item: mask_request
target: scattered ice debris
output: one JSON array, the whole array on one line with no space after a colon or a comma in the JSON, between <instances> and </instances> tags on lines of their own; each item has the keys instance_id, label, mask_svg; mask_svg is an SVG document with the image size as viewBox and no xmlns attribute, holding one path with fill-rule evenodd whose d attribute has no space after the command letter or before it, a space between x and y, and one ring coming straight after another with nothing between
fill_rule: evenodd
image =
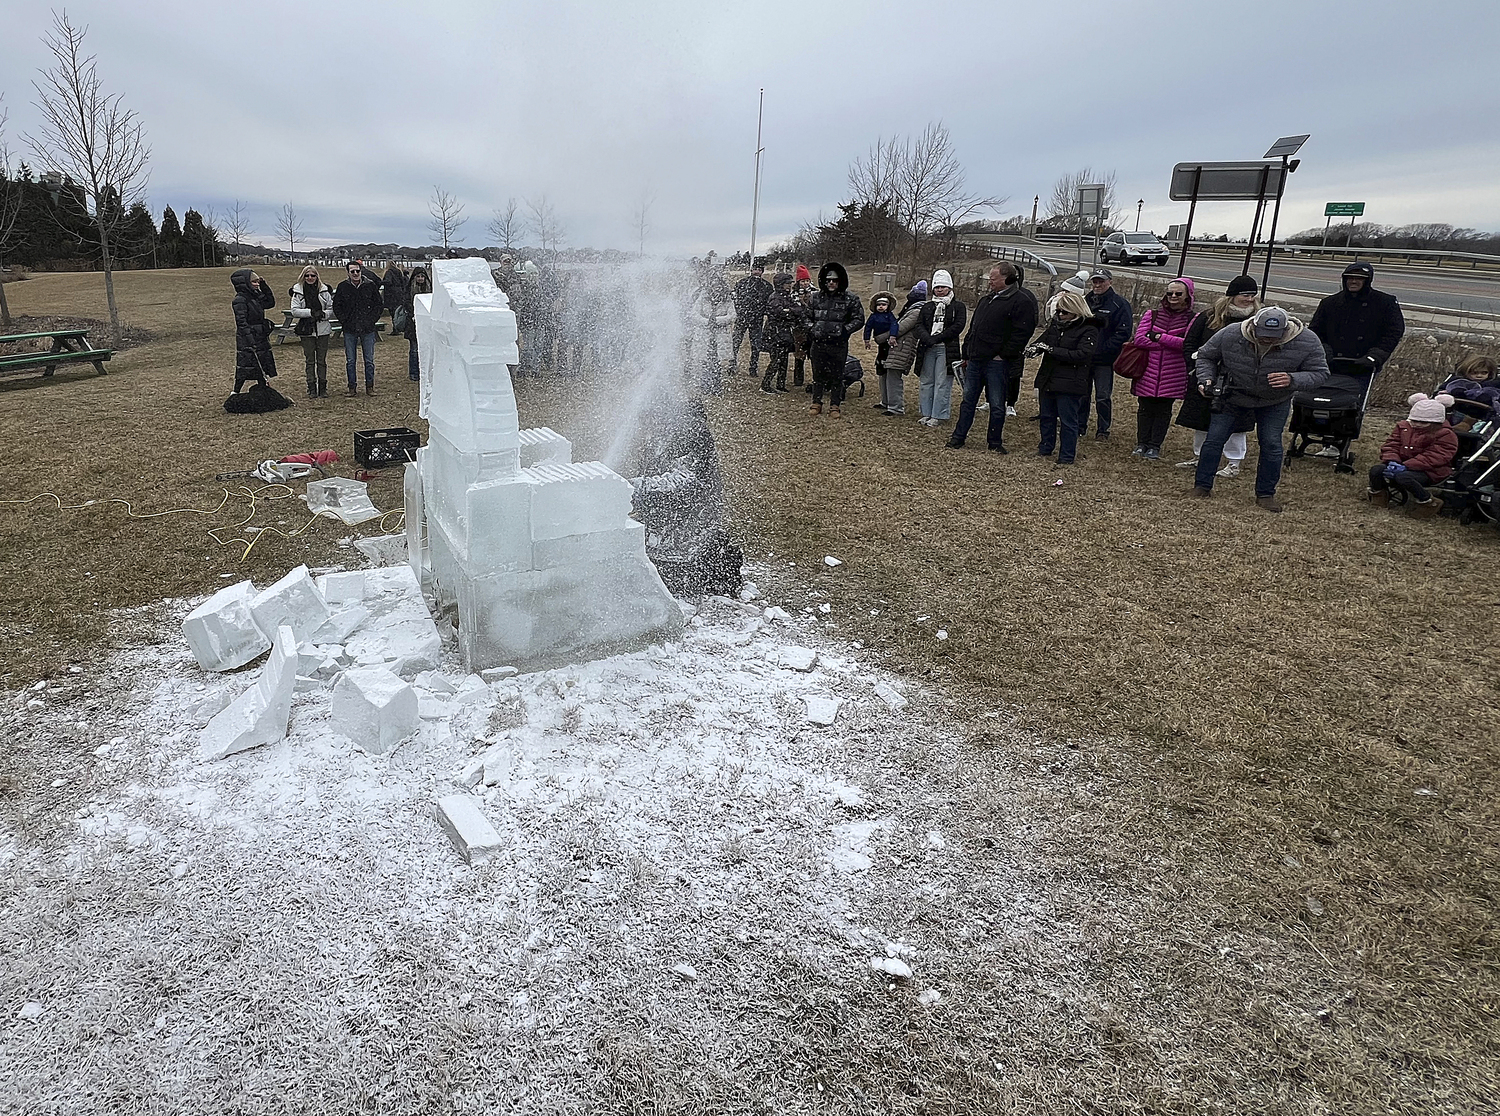
<instances>
[{"instance_id":1,"label":"scattered ice debris","mask_svg":"<svg viewBox=\"0 0 1500 1116\"><path fill-rule=\"evenodd\" d=\"M863 806L865 802L864 793L861 787L854 785L834 783L830 787L835 803L846 808L857 808Z\"/></svg>"},{"instance_id":2,"label":"scattered ice debris","mask_svg":"<svg viewBox=\"0 0 1500 1116\"><path fill-rule=\"evenodd\" d=\"M36 1001L27 1001L19 1010L16 1017L22 1021L33 1022L41 1017L47 1010L42 1004Z\"/></svg>"},{"instance_id":3,"label":"scattered ice debris","mask_svg":"<svg viewBox=\"0 0 1500 1116\"><path fill-rule=\"evenodd\" d=\"M500 666L479 671L480 678L487 684L514 677L519 673L516 667L510 666Z\"/></svg>"},{"instance_id":4,"label":"scattered ice debris","mask_svg":"<svg viewBox=\"0 0 1500 1116\"><path fill-rule=\"evenodd\" d=\"M818 606L818 611L823 614L826 615L831 612L831 605L828 603L823 603Z\"/></svg>"},{"instance_id":5,"label":"scattered ice debris","mask_svg":"<svg viewBox=\"0 0 1500 1116\"><path fill-rule=\"evenodd\" d=\"M420 728L420 707L413 687L391 671L380 667L352 669L343 673L334 687L332 701L332 724L335 729L371 754L385 754Z\"/></svg>"},{"instance_id":6,"label":"scattered ice debris","mask_svg":"<svg viewBox=\"0 0 1500 1116\"><path fill-rule=\"evenodd\" d=\"M1305 906L1309 913L1315 916L1322 916L1324 913L1324 908L1320 901L1310 896L1305 899Z\"/></svg>"},{"instance_id":7,"label":"scattered ice debris","mask_svg":"<svg viewBox=\"0 0 1500 1116\"><path fill-rule=\"evenodd\" d=\"M805 697L806 711L807 720L812 723L825 726L833 725L842 704L842 699L837 697L817 695Z\"/></svg>"},{"instance_id":8,"label":"scattered ice debris","mask_svg":"<svg viewBox=\"0 0 1500 1116\"><path fill-rule=\"evenodd\" d=\"M929 831L927 838L928 846L936 850L940 850L946 848L946 842L942 835L936 831Z\"/></svg>"},{"instance_id":9,"label":"scattered ice debris","mask_svg":"<svg viewBox=\"0 0 1500 1116\"><path fill-rule=\"evenodd\" d=\"M758 599L761 595L755 583L747 581L741 586L738 596L740 601L745 602L750 602Z\"/></svg>"},{"instance_id":10,"label":"scattered ice debris","mask_svg":"<svg viewBox=\"0 0 1500 1116\"><path fill-rule=\"evenodd\" d=\"M290 626L297 641L307 640L329 617L330 613L326 602L314 583L306 565L299 565L271 586L259 593L250 603L249 607L257 626L270 638L281 625Z\"/></svg>"},{"instance_id":11,"label":"scattered ice debris","mask_svg":"<svg viewBox=\"0 0 1500 1116\"><path fill-rule=\"evenodd\" d=\"M764 614L764 618L768 621L784 621L792 619L790 614L785 610L777 606L770 606L765 609Z\"/></svg>"},{"instance_id":12,"label":"scattered ice debris","mask_svg":"<svg viewBox=\"0 0 1500 1116\"><path fill-rule=\"evenodd\" d=\"M917 998L919 1003L924 1006L930 1007L938 1003L941 999L941 992L936 989L928 988L920 992Z\"/></svg>"},{"instance_id":13,"label":"scattered ice debris","mask_svg":"<svg viewBox=\"0 0 1500 1116\"><path fill-rule=\"evenodd\" d=\"M873 688L877 696L893 711L899 712L905 709L909 704L908 700L888 682L876 682Z\"/></svg>"},{"instance_id":14,"label":"scattered ice debris","mask_svg":"<svg viewBox=\"0 0 1500 1116\"><path fill-rule=\"evenodd\" d=\"M685 963L678 963L672 966L672 972L685 979L691 981L695 981L699 978L695 968Z\"/></svg>"},{"instance_id":15,"label":"scattered ice debris","mask_svg":"<svg viewBox=\"0 0 1500 1116\"><path fill-rule=\"evenodd\" d=\"M817 652L812 648L793 646L781 648L778 657L778 664L785 668L802 672L810 672L817 662Z\"/></svg>"},{"instance_id":16,"label":"scattered ice debris","mask_svg":"<svg viewBox=\"0 0 1500 1116\"><path fill-rule=\"evenodd\" d=\"M899 980L911 980L913 973L911 967L903 961L893 957L875 957L870 959L869 966L872 970L884 973Z\"/></svg>"},{"instance_id":17,"label":"scattered ice debris","mask_svg":"<svg viewBox=\"0 0 1500 1116\"><path fill-rule=\"evenodd\" d=\"M936 638L940 641L946 641L948 638L948 632L943 629L939 629L936 633Z\"/></svg>"},{"instance_id":18,"label":"scattered ice debris","mask_svg":"<svg viewBox=\"0 0 1500 1116\"><path fill-rule=\"evenodd\" d=\"M1053 486L1056 487L1062 487L1064 484L1063 480L1060 478L1055 480Z\"/></svg>"},{"instance_id":19,"label":"scattered ice debris","mask_svg":"<svg viewBox=\"0 0 1500 1116\"><path fill-rule=\"evenodd\" d=\"M830 555L824 557L823 562L829 568L835 568L840 566L843 564L842 560L836 557Z\"/></svg>"},{"instance_id":20,"label":"scattered ice debris","mask_svg":"<svg viewBox=\"0 0 1500 1116\"><path fill-rule=\"evenodd\" d=\"M270 648L271 638L256 624L251 608L256 592L252 583L246 580L220 590L188 614L183 623L183 635L199 666L210 671L233 670L250 662Z\"/></svg>"}]
</instances>

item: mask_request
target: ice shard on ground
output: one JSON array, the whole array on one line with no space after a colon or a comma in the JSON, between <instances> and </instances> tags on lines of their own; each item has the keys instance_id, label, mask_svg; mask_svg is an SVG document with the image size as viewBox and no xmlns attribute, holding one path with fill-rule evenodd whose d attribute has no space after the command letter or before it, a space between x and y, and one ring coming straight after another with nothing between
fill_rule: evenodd
<instances>
[{"instance_id":1,"label":"ice shard on ground","mask_svg":"<svg viewBox=\"0 0 1500 1116\"><path fill-rule=\"evenodd\" d=\"M515 318L483 259L433 261L433 293L416 299L415 317L423 363L421 415L429 421L429 442L407 475L408 558L418 576L429 582L441 610L456 607L460 649L469 671L504 665L538 668L594 658L669 638L681 632L681 611L647 557L641 525L630 518L632 486L600 462L571 463L571 445L551 431L521 432L508 365L518 362Z\"/></svg>"}]
</instances>

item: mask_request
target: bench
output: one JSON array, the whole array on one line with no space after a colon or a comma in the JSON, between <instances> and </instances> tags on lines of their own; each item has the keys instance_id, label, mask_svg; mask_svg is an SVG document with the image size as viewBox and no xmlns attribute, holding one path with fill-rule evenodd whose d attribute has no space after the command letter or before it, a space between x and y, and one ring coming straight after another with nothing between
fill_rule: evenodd
<instances>
[{"instance_id":1,"label":"bench","mask_svg":"<svg viewBox=\"0 0 1500 1116\"><path fill-rule=\"evenodd\" d=\"M275 339L277 344L285 344L292 340L300 342L300 338L295 332L295 327L297 320L292 314L290 310L284 310L284 321L281 325L272 327L272 335ZM342 337L342 327L336 318L330 317L331 337ZM375 328L377 342L381 340L381 335L387 327L388 323L384 322L378 322Z\"/></svg>"},{"instance_id":2,"label":"bench","mask_svg":"<svg viewBox=\"0 0 1500 1116\"><path fill-rule=\"evenodd\" d=\"M60 365L87 363L92 364L99 375L105 375L104 363L114 355L113 349L89 347L86 329L70 329L23 334L0 336L0 345L50 340L52 349L45 351L22 352L0 357L0 376L42 369L42 377L51 377Z\"/></svg>"}]
</instances>

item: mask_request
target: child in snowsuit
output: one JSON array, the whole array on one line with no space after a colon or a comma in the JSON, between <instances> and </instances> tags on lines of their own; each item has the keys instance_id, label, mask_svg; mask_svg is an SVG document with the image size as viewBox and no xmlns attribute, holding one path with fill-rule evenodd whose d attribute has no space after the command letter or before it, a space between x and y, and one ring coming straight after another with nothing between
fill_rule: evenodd
<instances>
[{"instance_id":1,"label":"child in snowsuit","mask_svg":"<svg viewBox=\"0 0 1500 1116\"><path fill-rule=\"evenodd\" d=\"M871 313L866 322L863 335L865 349L870 350L872 334L876 345L876 359L875 363L877 375L883 377L885 370L885 362L889 354L891 344L899 335L899 323L894 311L894 298L889 292L879 292L873 296L870 305ZM887 403L883 400L875 405L876 409L884 409Z\"/></svg>"},{"instance_id":2,"label":"child in snowsuit","mask_svg":"<svg viewBox=\"0 0 1500 1116\"><path fill-rule=\"evenodd\" d=\"M1447 409L1455 403L1454 397L1444 394L1431 398L1418 392L1408 398L1411 408L1407 419L1397 423L1381 450L1381 460L1370 469L1367 497L1371 503L1381 507L1388 506L1392 488L1405 491L1413 502L1409 513L1415 518L1433 518L1440 509L1439 501L1432 497L1426 486L1442 481L1452 470L1452 463L1458 451L1457 435L1447 422Z\"/></svg>"}]
</instances>

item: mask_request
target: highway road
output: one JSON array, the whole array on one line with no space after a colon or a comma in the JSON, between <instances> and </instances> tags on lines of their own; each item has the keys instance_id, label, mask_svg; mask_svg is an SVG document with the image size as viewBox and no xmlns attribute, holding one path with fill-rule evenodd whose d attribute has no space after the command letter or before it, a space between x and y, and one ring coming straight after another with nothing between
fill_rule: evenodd
<instances>
[{"instance_id":1,"label":"highway road","mask_svg":"<svg viewBox=\"0 0 1500 1116\"><path fill-rule=\"evenodd\" d=\"M1437 308L1452 313L1465 312L1500 316L1500 275L1469 274L1457 269L1414 268L1374 263L1376 288L1394 295L1404 306ZM1338 289L1344 262L1292 261L1277 257L1273 262L1271 277L1272 302L1277 292L1315 300ZM1195 254L1189 250L1187 273L1205 292L1219 289L1242 270L1243 260L1219 255ZM1062 276L1075 269L1076 251L1051 244L1032 248L1055 265ZM1167 267L1108 265L1115 274L1137 274L1157 278L1175 275L1178 261L1175 252ZM1253 260L1250 273L1259 284L1264 268L1264 255ZM1085 267L1093 259L1085 250Z\"/></svg>"}]
</instances>

